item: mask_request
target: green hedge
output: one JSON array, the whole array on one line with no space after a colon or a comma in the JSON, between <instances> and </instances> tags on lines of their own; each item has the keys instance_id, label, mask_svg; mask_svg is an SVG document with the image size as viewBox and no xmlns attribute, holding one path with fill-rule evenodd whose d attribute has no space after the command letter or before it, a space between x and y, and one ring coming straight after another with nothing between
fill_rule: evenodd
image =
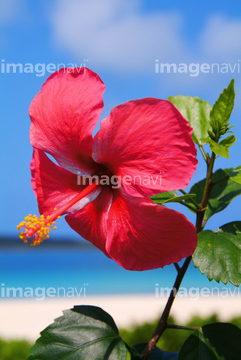
<instances>
[{"instance_id":1,"label":"green hedge","mask_svg":"<svg viewBox=\"0 0 241 360\"><path fill-rule=\"evenodd\" d=\"M120 334L123 339L128 345L132 346L138 343L144 343L148 342L159 320L151 323L146 323L138 326L134 326L128 330L126 329L120 330ZM179 351L182 345L186 339L192 332L192 331L185 330L167 329L163 334L160 340L157 345L161 349L168 352L175 352ZM178 325L193 326L201 326L212 323L221 321L216 314L206 318L202 318L198 316L194 316L190 321L185 324L180 324ZM237 317L227 321L241 328L241 317ZM170 316L168 323L171 324L177 324L177 322Z\"/></svg>"},{"instance_id":2,"label":"green hedge","mask_svg":"<svg viewBox=\"0 0 241 360\"><path fill-rule=\"evenodd\" d=\"M0 339L0 360L26 360L29 355L32 344L27 341L23 340L10 340L8 341ZM154 330L157 324L158 320L153 322L131 327L130 329L124 329L120 330L120 334L124 341L126 341L130 346L134 345L138 343L147 342ZM158 346L165 351L174 352L178 351L187 337L189 336L191 332L186 330L179 330L168 329L164 333L161 339L158 343ZM184 325L189 326L202 326L202 325L220 321L218 316L214 315L207 318L201 318L197 316L193 317L189 322ZM227 321L241 328L241 317L238 317ZM173 318L169 318L169 324L177 324Z\"/></svg>"},{"instance_id":3,"label":"green hedge","mask_svg":"<svg viewBox=\"0 0 241 360\"><path fill-rule=\"evenodd\" d=\"M27 341L23 340L11 340L5 341L7 340L0 339L0 360L26 360L29 355L32 344Z\"/></svg>"}]
</instances>

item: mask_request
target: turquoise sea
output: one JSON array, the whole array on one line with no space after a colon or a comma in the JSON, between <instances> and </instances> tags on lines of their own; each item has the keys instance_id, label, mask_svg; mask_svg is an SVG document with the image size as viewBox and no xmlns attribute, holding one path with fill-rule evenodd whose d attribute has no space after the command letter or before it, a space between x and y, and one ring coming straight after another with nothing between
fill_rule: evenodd
<instances>
[{"instance_id":1,"label":"turquoise sea","mask_svg":"<svg viewBox=\"0 0 241 360\"><path fill-rule=\"evenodd\" d=\"M159 294L160 290L166 287L171 288L174 282L176 275L176 270L173 264L162 269L140 272L127 271L122 268L112 260L107 258L103 253L96 249L90 248L71 247L73 248L44 249L40 247L32 249L33 248L24 248L0 249L0 299L7 297L22 297L25 289L48 288L63 288L59 293L60 295L72 288L87 295L106 294L129 294L140 293ZM205 275L203 275L191 264L181 286L187 290L194 288L200 290L205 287L217 292L225 289L222 283L219 284L214 281L210 282ZM229 292L238 294L240 289L228 284ZM23 291L6 291L8 288L21 288ZM31 296L30 292L27 296Z\"/></svg>"}]
</instances>

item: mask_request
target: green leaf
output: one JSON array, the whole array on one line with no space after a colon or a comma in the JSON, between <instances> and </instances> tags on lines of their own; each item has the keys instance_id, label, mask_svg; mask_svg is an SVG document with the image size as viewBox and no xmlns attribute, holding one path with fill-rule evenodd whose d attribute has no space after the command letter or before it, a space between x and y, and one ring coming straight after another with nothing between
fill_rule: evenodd
<instances>
[{"instance_id":1,"label":"green leaf","mask_svg":"<svg viewBox=\"0 0 241 360\"><path fill-rule=\"evenodd\" d=\"M187 194L179 196L178 195L175 191L171 191L167 192L164 192L162 193L151 197L154 203L161 204L173 202L181 202L184 200L192 198L196 196L195 194Z\"/></svg>"},{"instance_id":2,"label":"green leaf","mask_svg":"<svg viewBox=\"0 0 241 360\"><path fill-rule=\"evenodd\" d=\"M229 158L229 150L227 146L220 144L222 143L217 143L217 142L211 139L206 138L202 138L201 141L204 143L208 143L210 147L211 151L212 151L217 155L219 155L226 158Z\"/></svg>"},{"instance_id":3,"label":"green leaf","mask_svg":"<svg viewBox=\"0 0 241 360\"><path fill-rule=\"evenodd\" d=\"M235 136L233 135L231 135L222 140L220 143L216 142L216 141L209 138L203 138L200 140L204 143L202 144L209 144L211 151L212 151L217 155L219 155L226 158L229 158L229 150L228 148L233 145L236 140Z\"/></svg>"},{"instance_id":4,"label":"green leaf","mask_svg":"<svg viewBox=\"0 0 241 360\"><path fill-rule=\"evenodd\" d=\"M41 336L32 348L29 360L60 360L58 359L73 360L79 359L86 360L97 360L101 359L110 360L127 360L131 358L129 353L123 340L119 337L118 330L111 316L98 307L92 306L76 306L70 310L63 311L63 316L55 319L54 323L41 332Z\"/></svg>"},{"instance_id":5,"label":"green leaf","mask_svg":"<svg viewBox=\"0 0 241 360\"><path fill-rule=\"evenodd\" d=\"M163 192L154 196L153 196L150 198L154 201L153 202L161 204L167 201L172 198L177 197L178 197L178 194L174 191L166 191L168 192Z\"/></svg>"},{"instance_id":6,"label":"green leaf","mask_svg":"<svg viewBox=\"0 0 241 360\"><path fill-rule=\"evenodd\" d=\"M231 180L238 183L239 184L241 184L241 166L238 167L232 171L230 171L229 175Z\"/></svg>"},{"instance_id":7,"label":"green leaf","mask_svg":"<svg viewBox=\"0 0 241 360\"><path fill-rule=\"evenodd\" d=\"M236 360L240 358L241 348L241 330L237 326L227 323L213 323L202 327L202 332L197 330L186 340L181 349L179 355L178 360Z\"/></svg>"},{"instance_id":8,"label":"green leaf","mask_svg":"<svg viewBox=\"0 0 241 360\"><path fill-rule=\"evenodd\" d=\"M219 355L224 357L224 359L231 360L236 360L238 355L239 357L241 353L241 329L234 325L229 323L214 323L212 324L206 325L202 327L202 331L204 336L208 339L211 344L215 349Z\"/></svg>"},{"instance_id":9,"label":"green leaf","mask_svg":"<svg viewBox=\"0 0 241 360\"><path fill-rule=\"evenodd\" d=\"M178 352L172 353L168 352L164 352L164 351L156 347L153 351L148 359L149 360L178 360ZM140 356L140 360L141 358L141 356L140 355L146 346L147 344L140 343L142 344L140 344L135 345L132 349L136 354Z\"/></svg>"},{"instance_id":10,"label":"green leaf","mask_svg":"<svg viewBox=\"0 0 241 360\"><path fill-rule=\"evenodd\" d=\"M232 168L222 170L220 169L213 174L213 180L216 181L222 178L226 180L224 180L215 185L212 190L210 196L206 212L205 210L204 220L208 220L211 216L225 209L235 197L241 194L241 184L225 178L229 175L231 171L235 170ZM190 190L190 194L196 194L195 201L199 204L201 204L204 189L205 185L206 179L205 179L195 184ZM190 203L189 198L184 202Z\"/></svg>"},{"instance_id":11,"label":"green leaf","mask_svg":"<svg viewBox=\"0 0 241 360\"><path fill-rule=\"evenodd\" d=\"M218 282L222 281L225 285L229 282L238 287L241 283L241 221L236 221L224 225L214 232L210 230L203 231L198 234L198 242L197 247L193 255L194 266L199 268L202 274L206 274L206 275L210 281L214 279Z\"/></svg>"},{"instance_id":12,"label":"green leaf","mask_svg":"<svg viewBox=\"0 0 241 360\"><path fill-rule=\"evenodd\" d=\"M169 97L168 100L172 102L186 119L189 121L190 125L193 129L193 133L192 137L194 142L200 146L202 145L201 140L199 139L203 138L208 137L208 132L211 128L210 123L210 113L212 106L206 101L202 101L199 97L181 96L180 95L173 97Z\"/></svg>"},{"instance_id":13,"label":"green leaf","mask_svg":"<svg viewBox=\"0 0 241 360\"><path fill-rule=\"evenodd\" d=\"M231 136L228 136L222 140L219 144L224 146L229 147L231 146L235 143L236 139L234 135L229 135Z\"/></svg>"},{"instance_id":14,"label":"green leaf","mask_svg":"<svg viewBox=\"0 0 241 360\"><path fill-rule=\"evenodd\" d=\"M222 358L217 354L215 350L212 346L209 341L199 330L195 330L193 334L189 336L187 340L184 343L179 353L179 355L178 360L222 360Z\"/></svg>"},{"instance_id":15,"label":"green leaf","mask_svg":"<svg viewBox=\"0 0 241 360\"><path fill-rule=\"evenodd\" d=\"M234 235L237 235L241 234L241 221L235 221L231 222L221 226L221 227L216 230L219 231L230 233Z\"/></svg>"},{"instance_id":16,"label":"green leaf","mask_svg":"<svg viewBox=\"0 0 241 360\"><path fill-rule=\"evenodd\" d=\"M218 99L213 106L211 111L210 114L210 120L213 130L216 131L215 127L213 126L217 126L220 130L223 125L227 125L229 119L231 115L234 105L235 94L234 85L234 79L232 79L228 87L224 89L223 93L221 93Z\"/></svg>"}]
</instances>

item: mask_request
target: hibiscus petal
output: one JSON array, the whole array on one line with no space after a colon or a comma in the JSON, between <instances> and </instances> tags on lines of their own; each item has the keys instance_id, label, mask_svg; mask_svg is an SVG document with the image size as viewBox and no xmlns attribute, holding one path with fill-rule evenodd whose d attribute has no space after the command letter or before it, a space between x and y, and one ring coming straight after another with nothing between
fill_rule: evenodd
<instances>
[{"instance_id":1,"label":"hibiscus petal","mask_svg":"<svg viewBox=\"0 0 241 360\"><path fill-rule=\"evenodd\" d=\"M105 249L106 245L106 241L108 229L107 228L108 213L112 200L112 192L108 190L108 187L103 187L101 192L97 198L82 209L72 214L66 216L65 218L70 227L83 237L85 239L91 242L102 251L109 257L109 256Z\"/></svg>"},{"instance_id":2,"label":"hibiscus petal","mask_svg":"<svg viewBox=\"0 0 241 360\"><path fill-rule=\"evenodd\" d=\"M77 212L66 216L66 220L71 227L84 238L88 240L123 267L129 270L146 270L159 268L172 263L177 262L193 253L197 243L197 237L194 226L181 214L168 208L154 204L147 198L145 199L135 198L116 190L113 197L112 193L106 186L96 199Z\"/></svg>"},{"instance_id":3,"label":"hibiscus petal","mask_svg":"<svg viewBox=\"0 0 241 360\"><path fill-rule=\"evenodd\" d=\"M165 191L175 190L186 187L190 180L196 168L197 163L196 156L196 149L191 137L192 130L187 121L173 105L169 101L150 98L130 101L120 105L113 109L108 117L101 122L101 128L94 138L93 149L93 159L97 162L104 165L114 174L119 177L126 192L130 195L139 197L142 196L150 196Z\"/></svg>"},{"instance_id":4,"label":"hibiscus petal","mask_svg":"<svg viewBox=\"0 0 241 360\"><path fill-rule=\"evenodd\" d=\"M91 156L92 150L92 132L98 120L103 107L103 95L105 86L98 75L86 68L63 68L51 75L42 87L40 92L34 98L30 106L29 113L31 119L30 136L31 145L48 153L54 157L60 165L76 174L87 175L101 169L93 160Z\"/></svg>"},{"instance_id":5,"label":"hibiscus petal","mask_svg":"<svg viewBox=\"0 0 241 360\"><path fill-rule=\"evenodd\" d=\"M178 262L183 258L192 255L195 249L197 242L197 236L194 226L181 214L168 208L154 204L148 199L135 198L123 193L116 191L108 216L108 233L106 241L106 250L110 257L112 258L123 267L128 270L148 270L163 267L174 262Z\"/></svg>"},{"instance_id":6,"label":"hibiscus petal","mask_svg":"<svg viewBox=\"0 0 241 360\"><path fill-rule=\"evenodd\" d=\"M34 148L33 156L30 167L32 176L31 183L38 201L39 210L40 214L48 215L54 212L54 208L60 208L76 196L86 187L82 185L78 185L78 177L74 174L54 164L46 155L43 151ZM70 208L66 212L70 213L78 210L97 197L101 190L100 187L82 199Z\"/></svg>"}]
</instances>

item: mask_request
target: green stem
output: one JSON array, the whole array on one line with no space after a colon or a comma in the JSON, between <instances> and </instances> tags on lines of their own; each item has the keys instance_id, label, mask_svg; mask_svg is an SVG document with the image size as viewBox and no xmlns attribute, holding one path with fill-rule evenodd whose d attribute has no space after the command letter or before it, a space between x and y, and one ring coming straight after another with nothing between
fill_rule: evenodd
<instances>
[{"instance_id":1,"label":"green stem","mask_svg":"<svg viewBox=\"0 0 241 360\"><path fill-rule=\"evenodd\" d=\"M165 330L168 326L167 322L171 309L173 303L176 297L176 295L179 289L184 276L192 259L190 255L185 261L182 267L178 269L178 273L174 284L171 292L168 299L164 310L162 314L158 324L151 338L142 353L143 355L142 360L147 360L151 354L155 347L158 341ZM196 228L196 232L198 233L203 230L203 221L205 212L211 192L213 185L212 177L214 164L216 156L212 152L211 158L207 158L207 173L205 186L202 199L201 206L197 208Z\"/></svg>"},{"instance_id":2,"label":"green stem","mask_svg":"<svg viewBox=\"0 0 241 360\"><path fill-rule=\"evenodd\" d=\"M204 219L202 222L202 230L203 230L208 220L209 219Z\"/></svg>"},{"instance_id":3,"label":"green stem","mask_svg":"<svg viewBox=\"0 0 241 360\"><path fill-rule=\"evenodd\" d=\"M214 152L213 154L213 151L210 159L208 159L207 166L207 174L206 181L201 204L199 211L197 213L196 225L196 229L197 233L198 233L203 230L203 220L206 209L213 185L212 176L214 164L216 156Z\"/></svg>"},{"instance_id":4,"label":"green stem","mask_svg":"<svg viewBox=\"0 0 241 360\"><path fill-rule=\"evenodd\" d=\"M189 198L189 199L195 206L197 210L198 208L199 210L200 206L193 198ZM183 189L179 189L179 190L183 195L187 195L187 194Z\"/></svg>"},{"instance_id":5,"label":"green stem","mask_svg":"<svg viewBox=\"0 0 241 360\"><path fill-rule=\"evenodd\" d=\"M197 213L198 209L195 207L193 207L193 206L182 201L181 201L178 203L186 207L192 211L196 213Z\"/></svg>"},{"instance_id":6,"label":"green stem","mask_svg":"<svg viewBox=\"0 0 241 360\"><path fill-rule=\"evenodd\" d=\"M191 261L192 257L191 256L187 258L186 259L183 265L178 272L174 285L170 294L164 310L157 326L150 340L147 345L143 351L143 356L142 360L147 360L154 349L163 332L164 332L167 327L167 321L173 303L180 286L183 278Z\"/></svg>"},{"instance_id":7,"label":"green stem","mask_svg":"<svg viewBox=\"0 0 241 360\"><path fill-rule=\"evenodd\" d=\"M202 145L199 145L199 147L205 161L206 163L208 160L208 159L206 154L204 150Z\"/></svg>"}]
</instances>

